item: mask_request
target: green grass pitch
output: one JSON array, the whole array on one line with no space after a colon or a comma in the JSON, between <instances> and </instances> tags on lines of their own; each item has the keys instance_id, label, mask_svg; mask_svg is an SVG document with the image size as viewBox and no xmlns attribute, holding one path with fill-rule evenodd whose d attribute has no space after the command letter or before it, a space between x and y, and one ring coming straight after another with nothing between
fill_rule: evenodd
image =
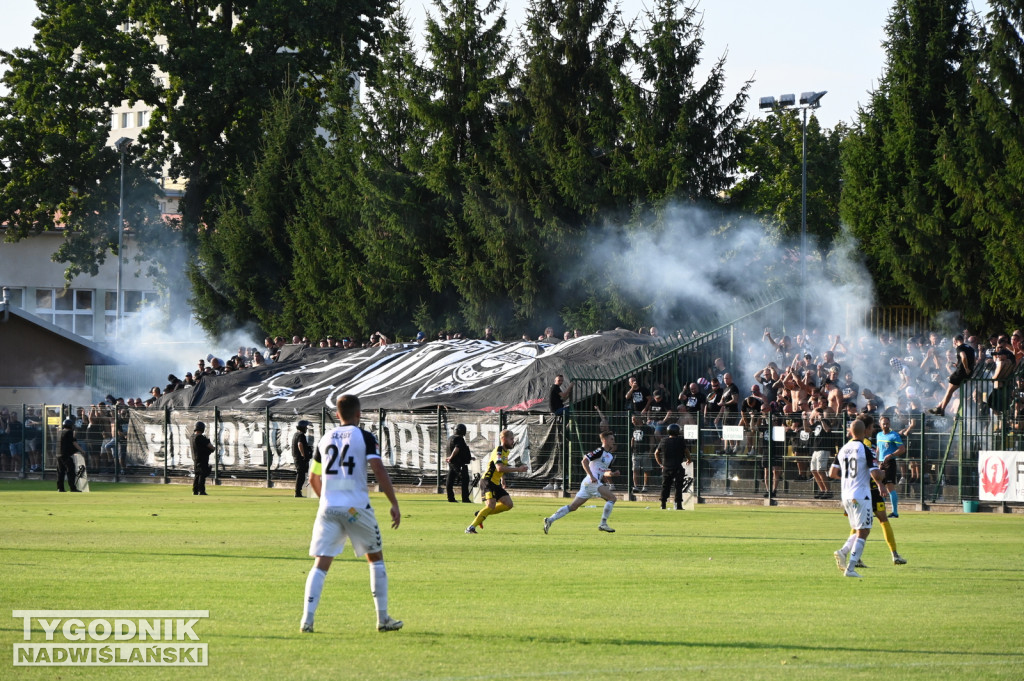
<instances>
[{"instance_id":1,"label":"green grass pitch","mask_svg":"<svg viewBox=\"0 0 1024 681\"><path fill-rule=\"evenodd\" d=\"M518 497L511 512L488 519L480 536L463 534L477 506L448 503L436 495L400 495L403 523L397 531L383 526L392 615L406 622L402 632L376 633L366 563L345 550L328 574L313 636L298 633L304 582L312 561L306 554L316 502L292 498L290 490L210 487L210 497L194 497L186 486L93 484L91 495L56 494L52 482L0 482L0 596L6 620L0 627L6 661L0 661L2 679L364 679L457 681L483 679L881 679L1024 679L1024 515L904 513L892 523L907 566L893 566L879 529L868 539L862 580L842 578L831 557L849 531L840 510L702 506L692 512L664 512L647 503L618 502L610 522L616 534L598 532L599 506L585 507L557 522L547 537L541 519L562 504L562 500ZM13 644L22 640L21 621L9 617L13 609L201 609L211 613L195 630L209 647L208 668L137 667L13 667ZM373 495L379 518L386 518L386 499Z\"/></svg>"}]
</instances>

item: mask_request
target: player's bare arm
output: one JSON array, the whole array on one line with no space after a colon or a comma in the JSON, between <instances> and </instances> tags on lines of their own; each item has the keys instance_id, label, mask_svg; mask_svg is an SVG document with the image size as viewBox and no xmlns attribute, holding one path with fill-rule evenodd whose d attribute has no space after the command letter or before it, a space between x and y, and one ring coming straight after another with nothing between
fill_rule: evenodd
<instances>
[{"instance_id":1,"label":"player's bare arm","mask_svg":"<svg viewBox=\"0 0 1024 681\"><path fill-rule=\"evenodd\" d=\"M391 480L381 459L377 458L370 458L368 462L373 472L381 492L385 495L391 504L390 511L392 522L392 528L396 529L399 527L401 516L398 503Z\"/></svg>"}]
</instances>

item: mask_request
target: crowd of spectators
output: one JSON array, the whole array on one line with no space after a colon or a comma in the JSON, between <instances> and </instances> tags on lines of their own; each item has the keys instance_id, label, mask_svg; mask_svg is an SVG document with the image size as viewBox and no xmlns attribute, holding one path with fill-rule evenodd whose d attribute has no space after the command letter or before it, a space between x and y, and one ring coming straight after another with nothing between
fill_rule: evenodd
<instances>
[{"instance_id":1,"label":"crowd of spectators","mask_svg":"<svg viewBox=\"0 0 1024 681\"><path fill-rule=\"evenodd\" d=\"M1012 378L1018 362L1024 359L1024 337L1019 329L1010 334L993 334L985 341L966 330L950 338L931 332L897 341L894 336L862 337L847 343L838 335L821 335L816 331L775 338L767 328L759 340L740 336L738 346L746 350L733 358L742 373L734 373L724 357L716 357L701 375L689 377L674 400L667 385L649 376L648 386L640 375L629 377L622 407L631 415L635 441L650 448L659 440L670 423L702 424L720 433L719 454L762 455L767 448L769 425L785 425L785 451L795 457L797 480L815 480L819 496L830 495L824 465L815 465L816 453L833 450L843 439L841 419L866 414L876 420L884 415L904 438L920 426L921 418L933 419L937 429L950 426L945 412L958 412L959 385L971 376L993 379L991 384L968 396L964 414L979 415L1012 410L1014 427L1024 420L1024 378ZM766 497L777 487L777 463L764 459ZM744 441L726 440L722 426L742 425ZM912 457L902 471L906 481L916 482L921 473ZM638 482L643 480L644 465L634 465ZM745 376L741 386L734 381L734 375Z\"/></svg>"}]
</instances>

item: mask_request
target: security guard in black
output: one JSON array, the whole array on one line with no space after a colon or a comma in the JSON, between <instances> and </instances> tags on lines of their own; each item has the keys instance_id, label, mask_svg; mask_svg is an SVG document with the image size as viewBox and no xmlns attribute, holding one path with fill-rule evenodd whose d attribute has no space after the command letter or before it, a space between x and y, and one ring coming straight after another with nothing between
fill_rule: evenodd
<instances>
[{"instance_id":1,"label":"security guard in black","mask_svg":"<svg viewBox=\"0 0 1024 681\"><path fill-rule=\"evenodd\" d=\"M665 508L671 489L675 485L675 506L676 510L682 510L682 494L687 478L683 464L690 461L689 453L684 440L681 436L681 427L677 424L672 424L667 427L668 436L662 439L654 455L657 463L663 467L663 484L661 494L661 508Z\"/></svg>"},{"instance_id":2,"label":"security guard in black","mask_svg":"<svg viewBox=\"0 0 1024 681\"><path fill-rule=\"evenodd\" d=\"M194 431L190 439L194 469L193 495L207 495L205 486L206 478L210 474L209 456L216 450L205 434L206 424L200 421L195 424Z\"/></svg>"}]
</instances>

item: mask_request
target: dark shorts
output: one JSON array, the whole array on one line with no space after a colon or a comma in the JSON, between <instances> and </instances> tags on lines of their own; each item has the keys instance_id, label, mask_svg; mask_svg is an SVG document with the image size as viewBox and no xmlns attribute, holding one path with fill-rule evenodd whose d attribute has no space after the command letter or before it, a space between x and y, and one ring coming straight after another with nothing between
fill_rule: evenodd
<instances>
[{"instance_id":1,"label":"dark shorts","mask_svg":"<svg viewBox=\"0 0 1024 681\"><path fill-rule=\"evenodd\" d=\"M872 500L871 500L873 512L877 514L882 513L882 514L886 513L887 509L885 501L878 489L873 483L871 486Z\"/></svg>"},{"instance_id":2,"label":"dark shorts","mask_svg":"<svg viewBox=\"0 0 1024 681\"><path fill-rule=\"evenodd\" d=\"M962 369L958 369L948 376L948 382L954 386L958 386L960 385L969 378L970 374L966 372Z\"/></svg>"},{"instance_id":3,"label":"dark shorts","mask_svg":"<svg viewBox=\"0 0 1024 681\"><path fill-rule=\"evenodd\" d=\"M899 467L897 461L891 457L886 459L881 468L884 476L883 481L887 484L897 484L899 475Z\"/></svg>"},{"instance_id":4,"label":"dark shorts","mask_svg":"<svg viewBox=\"0 0 1024 681\"><path fill-rule=\"evenodd\" d=\"M484 499L492 499L499 500L510 495L503 486L494 484L493 482L487 482L487 488L484 495Z\"/></svg>"},{"instance_id":5,"label":"dark shorts","mask_svg":"<svg viewBox=\"0 0 1024 681\"><path fill-rule=\"evenodd\" d=\"M769 457L765 456L761 458L761 467L765 469L769 468L769 462L772 469L781 467L782 463L782 456L773 456L769 461Z\"/></svg>"}]
</instances>

